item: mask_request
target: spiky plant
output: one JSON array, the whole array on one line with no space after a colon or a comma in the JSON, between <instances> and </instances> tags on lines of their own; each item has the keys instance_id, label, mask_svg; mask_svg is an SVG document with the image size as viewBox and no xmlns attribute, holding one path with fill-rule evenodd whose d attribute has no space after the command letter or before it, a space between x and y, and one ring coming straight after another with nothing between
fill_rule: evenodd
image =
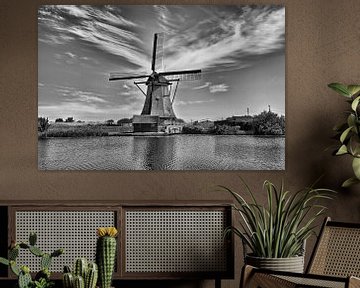
<instances>
[{"instance_id":1,"label":"spiky plant","mask_svg":"<svg viewBox=\"0 0 360 288\"><path fill-rule=\"evenodd\" d=\"M276 188L274 184L267 180L264 183L264 188L267 193L267 201L266 206L261 205L256 199L254 194L246 183L241 179L244 184L246 193L250 196L251 201L246 201L243 196L224 186L220 186L221 189L230 193L234 198L237 203L232 206L240 215L239 227L232 226L226 229L226 234L232 232L241 238L244 244L248 246L251 251L253 256L269 258L286 258L301 255L304 243L314 232L316 219L324 213L326 207L318 204L318 200L325 199L331 199L334 191L327 189L322 189L306 188L294 193L285 190L282 182L280 189Z\"/></svg>"},{"instance_id":2,"label":"spiky plant","mask_svg":"<svg viewBox=\"0 0 360 288\"><path fill-rule=\"evenodd\" d=\"M40 288L46 288L51 287L53 282L50 281L50 272L49 270L53 257L57 257L64 253L64 249L58 249L52 252L51 254L45 253L38 247L36 245L37 237L36 233L30 233L29 238L29 243L21 242L17 243L13 240L11 244L8 253L8 259L0 257L0 263L5 265L10 266L11 271L18 277L18 284L19 288L27 288L31 287ZM20 249L27 250L34 255L41 258L40 263L41 269L35 276L34 281L32 280L29 267L25 265L20 267L16 262Z\"/></svg>"},{"instance_id":3,"label":"spiky plant","mask_svg":"<svg viewBox=\"0 0 360 288\"><path fill-rule=\"evenodd\" d=\"M110 288L111 286L112 276L114 269L116 254L116 243L117 229L114 227L102 227L97 229L97 234L98 236L96 250L96 261L98 266L99 274L99 284L100 288Z\"/></svg>"},{"instance_id":4,"label":"spiky plant","mask_svg":"<svg viewBox=\"0 0 360 288\"><path fill-rule=\"evenodd\" d=\"M63 284L63 288L77 288L77 286L85 286L82 288L95 288L97 283L98 275L98 269L97 264L92 262L88 263L87 259L83 258L77 258L74 264L74 270L72 274L71 270L69 266L64 266L63 277L62 276Z\"/></svg>"},{"instance_id":5,"label":"spiky plant","mask_svg":"<svg viewBox=\"0 0 360 288\"><path fill-rule=\"evenodd\" d=\"M342 187L348 187L352 185L360 183L360 85L346 85L339 83L332 83L327 86L339 94L345 97L350 105L350 109L346 112L347 116L346 122L343 123L334 127L334 131L338 134L337 137L339 140L339 145L333 155L339 156L344 155L349 155L352 157L352 161L353 177L350 178L343 182Z\"/></svg>"}]
</instances>

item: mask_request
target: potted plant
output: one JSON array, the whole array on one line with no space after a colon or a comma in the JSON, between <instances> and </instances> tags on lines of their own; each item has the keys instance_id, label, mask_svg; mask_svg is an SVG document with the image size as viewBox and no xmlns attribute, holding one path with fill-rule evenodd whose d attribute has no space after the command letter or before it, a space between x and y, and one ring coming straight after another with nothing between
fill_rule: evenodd
<instances>
[{"instance_id":1,"label":"potted plant","mask_svg":"<svg viewBox=\"0 0 360 288\"><path fill-rule=\"evenodd\" d=\"M251 252L245 255L245 263L256 267L280 271L303 272L304 264L304 248L305 242L314 231L318 217L324 213L326 207L318 204L318 200L325 199L331 199L331 195L334 191L326 189L305 188L295 193L291 193L285 190L283 184L278 190L274 184L267 180L263 183L267 194L267 202L265 206L259 203L256 199L253 192L243 180L246 192L252 201L246 201L244 197L230 189L221 185L220 188L230 193L234 198L236 202L233 207L240 217L239 227L232 226L226 229L226 233L231 232L240 237L244 246Z\"/></svg>"},{"instance_id":2,"label":"potted plant","mask_svg":"<svg viewBox=\"0 0 360 288\"><path fill-rule=\"evenodd\" d=\"M65 251L62 249L58 249L50 253L46 253L41 250L36 244L37 240L37 235L34 233L30 233L29 239L29 243L22 242L16 243L17 242L12 242L8 252L8 259L6 258L0 257L0 263L5 265L10 266L11 271L18 277L18 288L49 288L54 286L54 282L50 280L51 273L49 269L53 258L62 255ZM20 253L20 249L27 250L35 256L40 258L40 266L41 270L36 274L33 280L30 272L30 268L25 265L19 265L16 261Z\"/></svg>"},{"instance_id":3,"label":"potted plant","mask_svg":"<svg viewBox=\"0 0 360 288\"><path fill-rule=\"evenodd\" d=\"M336 126L334 129L337 133L340 144L334 152L335 155L350 155L352 158L352 165L354 176L350 178L343 182L342 187L348 187L354 184L360 183L360 113L360 109L359 105L360 99L360 85L346 85L339 83L332 83L327 86L332 89L342 96L346 97L348 103L350 104L351 108L347 113L348 114L346 122Z\"/></svg>"},{"instance_id":4,"label":"potted plant","mask_svg":"<svg viewBox=\"0 0 360 288\"><path fill-rule=\"evenodd\" d=\"M93 262L89 262L86 258L81 257L76 259L73 270L72 272L70 266L64 266L64 272L62 278L63 288L73 288L77 287L88 288L95 288L97 283L98 275L98 268L97 264Z\"/></svg>"}]
</instances>

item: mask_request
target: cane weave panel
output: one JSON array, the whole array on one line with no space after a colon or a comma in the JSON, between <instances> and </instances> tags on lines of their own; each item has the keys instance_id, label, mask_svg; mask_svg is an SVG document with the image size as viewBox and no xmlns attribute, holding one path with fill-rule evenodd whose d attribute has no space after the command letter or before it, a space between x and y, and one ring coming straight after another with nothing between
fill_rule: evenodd
<instances>
[{"instance_id":1,"label":"cane weave panel","mask_svg":"<svg viewBox=\"0 0 360 288\"><path fill-rule=\"evenodd\" d=\"M126 225L125 244L126 255L125 268L125 272L219 272L226 271L226 251L223 238L223 234L226 224L225 213L222 211L215 211L163 210L140 210L136 211L126 211L125 216Z\"/></svg>"},{"instance_id":2,"label":"cane weave panel","mask_svg":"<svg viewBox=\"0 0 360 288\"><path fill-rule=\"evenodd\" d=\"M37 246L45 252L50 253L57 249L62 248L66 251L64 254L53 259L50 269L53 272L62 272L64 264L72 267L74 260L79 257L84 257L91 261L95 261L96 241L96 229L99 227L115 226L115 211L16 211L16 242L24 241L28 243L29 232L37 232ZM18 259L18 263L29 266L31 271L39 271L40 267L40 258L33 255L28 251L21 249Z\"/></svg>"},{"instance_id":3,"label":"cane weave panel","mask_svg":"<svg viewBox=\"0 0 360 288\"><path fill-rule=\"evenodd\" d=\"M309 287L307 286L314 287L320 287L325 288L323 287L330 288L345 288L345 281L341 282L337 281L326 280L320 279L305 278L292 276L281 276L277 275L276 277L286 280L294 284L297 284L293 287Z\"/></svg>"},{"instance_id":4,"label":"cane weave panel","mask_svg":"<svg viewBox=\"0 0 360 288\"><path fill-rule=\"evenodd\" d=\"M319 245L312 265L309 272L315 274L337 276L353 276L360 277L360 229L356 228L326 226L323 233L323 236Z\"/></svg>"}]
</instances>

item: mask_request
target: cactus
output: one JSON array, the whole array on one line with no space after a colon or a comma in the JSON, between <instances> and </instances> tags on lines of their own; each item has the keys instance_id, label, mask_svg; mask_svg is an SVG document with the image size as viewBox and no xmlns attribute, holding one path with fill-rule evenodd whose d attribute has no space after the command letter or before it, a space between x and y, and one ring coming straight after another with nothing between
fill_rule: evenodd
<instances>
[{"instance_id":1,"label":"cactus","mask_svg":"<svg viewBox=\"0 0 360 288\"><path fill-rule=\"evenodd\" d=\"M37 241L37 237L36 233L32 232L31 232L29 236L29 243L31 246L35 246Z\"/></svg>"},{"instance_id":2,"label":"cactus","mask_svg":"<svg viewBox=\"0 0 360 288\"><path fill-rule=\"evenodd\" d=\"M53 257L59 256L63 253L63 249L59 249L50 254L49 253L45 253L37 247L35 246L37 237L35 233L30 233L29 240L29 244L23 242L17 243L12 240L8 251L8 259L0 257L0 263L10 266L10 268L15 275L18 276L18 284L19 288L40 287L49 287L53 282L50 281L50 273L49 268ZM29 267L25 266L19 267L16 262L20 249L28 250L29 252L38 257L41 257L41 271L38 272L35 277L35 281L32 280Z\"/></svg>"},{"instance_id":3,"label":"cactus","mask_svg":"<svg viewBox=\"0 0 360 288\"><path fill-rule=\"evenodd\" d=\"M85 278L85 288L95 288L96 286L97 281L98 277L98 267L96 263L89 263Z\"/></svg>"},{"instance_id":4,"label":"cactus","mask_svg":"<svg viewBox=\"0 0 360 288\"><path fill-rule=\"evenodd\" d=\"M76 276L80 276L84 279L85 279L86 271L87 271L88 263L86 258L78 258L75 262L74 269L74 273Z\"/></svg>"},{"instance_id":5,"label":"cactus","mask_svg":"<svg viewBox=\"0 0 360 288\"><path fill-rule=\"evenodd\" d=\"M69 266L64 266L63 279L63 284L64 288L78 288L74 285L76 280L78 286L84 285L83 288L95 288L96 286L98 275L98 269L96 263L91 263L87 264L88 262L86 258L78 258L74 263L74 271L72 274ZM80 277L82 279L83 285L81 282Z\"/></svg>"},{"instance_id":6,"label":"cactus","mask_svg":"<svg viewBox=\"0 0 360 288\"><path fill-rule=\"evenodd\" d=\"M101 288L110 288L111 286L112 276L114 269L116 254L116 239L117 231L115 227L109 227L105 228L97 228L97 235L100 237L97 239L96 254L96 259L99 271L99 282Z\"/></svg>"},{"instance_id":7,"label":"cactus","mask_svg":"<svg viewBox=\"0 0 360 288\"><path fill-rule=\"evenodd\" d=\"M32 282L31 275L28 273L24 273L22 272L19 274L18 283L19 288L28 288Z\"/></svg>"},{"instance_id":8,"label":"cactus","mask_svg":"<svg viewBox=\"0 0 360 288\"><path fill-rule=\"evenodd\" d=\"M48 269L49 269L51 264L52 258L50 254L46 253L44 253L41 258L41 264L40 262L41 269L47 268Z\"/></svg>"},{"instance_id":9,"label":"cactus","mask_svg":"<svg viewBox=\"0 0 360 288\"><path fill-rule=\"evenodd\" d=\"M23 266L21 269L21 271L18 278L18 284L19 288L28 288L32 282L32 280L31 276L29 272L30 272L29 268L27 266Z\"/></svg>"},{"instance_id":10,"label":"cactus","mask_svg":"<svg viewBox=\"0 0 360 288\"><path fill-rule=\"evenodd\" d=\"M15 261L19 254L19 246L16 245L16 246L8 251L8 256L9 260L13 260Z\"/></svg>"},{"instance_id":11,"label":"cactus","mask_svg":"<svg viewBox=\"0 0 360 288\"><path fill-rule=\"evenodd\" d=\"M85 288L85 285L83 277L79 275L76 275L74 278L73 287L76 288Z\"/></svg>"},{"instance_id":12,"label":"cactus","mask_svg":"<svg viewBox=\"0 0 360 288\"><path fill-rule=\"evenodd\" d=\"M65 265L63 269L63 273L71 273L71 268L69 266Z\"/></svg>"},{"instance_id":13,"label":"cactus","mask_svg":"<svg viewBox=\"0 0 360 288\"><path fill-rule=\"evenodd\" d=\"M74 277L72 273L70 272L66 272L68 273L64 273L62 278L63 282L63 287L66 288L73 288L74 286Z\"/></svg>"},{"instance_id":14,"label":"cactus","mask_svg":"<svg viewBox=\"0 0 360 288\"><path fill-rule=\"evenodd\" d=\"M28 248L31 253L36 256L39 257L43 256L44 253L37 247L35 246L30 245L29 248Z\"/></svg>"}]
</instances>

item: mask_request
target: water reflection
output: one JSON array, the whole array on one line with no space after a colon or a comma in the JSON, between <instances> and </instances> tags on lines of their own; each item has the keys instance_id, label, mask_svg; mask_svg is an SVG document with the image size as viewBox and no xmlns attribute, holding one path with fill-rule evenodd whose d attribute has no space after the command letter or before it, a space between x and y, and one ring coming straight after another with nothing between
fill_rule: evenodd
<instances>
[{"instance_id":1,"label":"water reflection","mask_svg":"<svg viewBox=\"0 0 360 288\"><path fill-rule=\"evenodd\" d=\"M285 168L285 137L259 137L244 135L239 136L233 135L228 136L220 135L174 135L163 137L150 136L103 137L75 138L55 138L38 141L38 165L41 170L60 170L64 169L75 170L194 170L281 170Z\"/></svg>"},{"instance_id":2,"label":"water reflection","mask_svg":"<svg viewBox=\"0 0 360 288\"><path fill-rule=\"evenodd\" d=\"M174 166L175 150L175 145L176 145L174 137L161 137L151 136L147 137L135 136L133 140L132 159L137 163L141 163L142 168L140 169L147 170L165 170L170 169Z\"/></svg>"}]
</instances>

